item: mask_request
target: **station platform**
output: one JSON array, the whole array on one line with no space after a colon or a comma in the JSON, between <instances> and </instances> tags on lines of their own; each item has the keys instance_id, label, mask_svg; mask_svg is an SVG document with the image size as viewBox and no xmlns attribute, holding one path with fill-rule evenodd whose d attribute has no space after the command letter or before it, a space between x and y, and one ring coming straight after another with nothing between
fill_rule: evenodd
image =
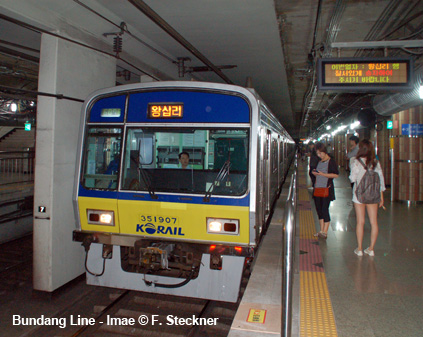
<instances>
[{"instance_id":1,"label":"station platform","mask_svg":"<svg viewBox=\"0 0 423 337\"><path fill-rule=\"evenodd\" d=\"M34 184L32 180L28 180L27 175L8 173L0 173L0 244L10 241L33 232L32 208L34 191Z\"/></svg>"},{"instance_id":2,"label":"station platform","mask_svg":"<svg viewBox=\"0 0 423 337\"><path fill-rule=\"evenodd\" d=\"M336 198L330 205L331 223L327 239L319 239L312 236L320 229L313 201L307 161L299 161L297 197L297 232L293 298L292 336L310 336L375 337L422 336L423 330L423 255L423 205L391 202L389 188L384 193L386 211L381 209L378 214L379 234L374 257L365 256L359 257L354 254L356 243L356 219L352 201L352 191L347 172L340 170L340 176L334 181ZM281 251L283 226L281 222L286 195L282 194L269 230L259 251L253 272L228 336L281 336L281 284L282 262ZM370 224L366 215L363 248L367 247L370 239ZM256 310L257 318L254 322L249 319L250 309Z\"/></svg>"}]
</instances>

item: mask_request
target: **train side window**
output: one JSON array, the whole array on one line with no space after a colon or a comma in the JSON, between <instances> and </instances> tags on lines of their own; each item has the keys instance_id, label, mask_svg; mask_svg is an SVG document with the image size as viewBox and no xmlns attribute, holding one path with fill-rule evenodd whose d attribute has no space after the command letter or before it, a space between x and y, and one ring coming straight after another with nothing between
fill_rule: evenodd
<instances>
[{"instance_id":1,"label":"train side window","mask_svg":"<svg viewBox=\"0 0 423 337\"><path fill-rule=\"evenodd\" d=\"M87 139L84 151L84 162L83 171L81 177L83 186L87 188L116 190L117 188L118 180L120 169L121 143L122 137L122 130L118 128L91 127L88 131Z\"/></svg>"}]
</instances>

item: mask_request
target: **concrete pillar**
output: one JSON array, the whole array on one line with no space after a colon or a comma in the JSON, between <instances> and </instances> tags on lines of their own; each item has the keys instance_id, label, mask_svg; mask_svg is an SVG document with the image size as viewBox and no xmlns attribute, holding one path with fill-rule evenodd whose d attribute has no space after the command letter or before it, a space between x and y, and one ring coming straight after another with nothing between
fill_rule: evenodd
<instances>
[{"instance_id":1,"label":"concrete pillar","mask_svg":"<svg viewBox=\"0 0 423 337\"><path fill-rule=\"evenodd\" d=\"M78 276L84 272L84 252L80 244L72 242L72 232L75 228L75 224L72 197L79 130L82 103L70 100L39 96L37 113L36 154L34 197L34 289L51 292ZM62 94L69 97L84 99L94 90L115 85L116 74L116 60L112 57L43 33L41 41L40 70L38 91L56 94ZM40 212L40 207L44 207L44 212Z\"/></svg>"}]
</instances>

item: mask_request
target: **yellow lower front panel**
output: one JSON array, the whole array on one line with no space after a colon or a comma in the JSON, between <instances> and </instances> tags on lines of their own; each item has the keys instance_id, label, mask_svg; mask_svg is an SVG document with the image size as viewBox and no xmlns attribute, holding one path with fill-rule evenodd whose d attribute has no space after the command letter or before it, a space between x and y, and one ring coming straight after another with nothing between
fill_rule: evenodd
<instances>
[{"instance_id":1,"label":"yellow lower front panel","mask_svg":"<svg viewBox=\"0 0 423 337\"><path fill-rule=\"evenodd\" d=\"M118 203L121 233L128 234L169 238L177 238L187 240L196 240L218 242L224 242L249 243L249 208L236 206L205 205L182 203L162 202L119 200ZM227 234L211 234L207 233L207 217L215 218L236 219L240 220L240 226L239 235Z\"/></svg>"},{"instance_id":2,"label":"yellow lower front panel","mask_svg":"<svg viewBox=\"0 0 423 337\"><path fill-rule=\"evenodd\" d=\"M116 199L100 198L83 197L79 197L78 200L79 211L81 224L81 229L89 231L96 231L112 233L120 233L118 211L118 204ZM87 210L93 210L114 211L114 226L92 224L88 224Z\"/></svg>"},{"instance_id":3,"label":"yellow lower front panel","mask_svg":"<svg viewBox=\"0 0 423 337\"><path fill-rule=\"evenodd\" d=\"M118 233L128 235L137 235L145 237L154 237L189 240L212 242L218 243L228 242L240 244L249 244L249 207L239 206L211 205L204 205L184 203L160 202L132 200L114 200L117 204L117 224L114 229L119 229ZM105 199L84 197L79 199L79 203L81 218L81 226L82 230L116 232L105 226L88 225L86 215L86 206L98 209L105 209ZM207 233L207 218L212 218L235 219L239 220L239 234L215 234Z\"/></svg>"}]
</instances>

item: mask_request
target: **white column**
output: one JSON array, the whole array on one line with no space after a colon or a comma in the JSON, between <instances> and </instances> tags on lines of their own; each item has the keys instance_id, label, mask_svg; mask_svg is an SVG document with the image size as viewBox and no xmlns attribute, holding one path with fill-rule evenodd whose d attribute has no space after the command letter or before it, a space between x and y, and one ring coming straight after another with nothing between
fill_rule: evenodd
<instances>
[{"instance_id":1,"label":"white column","mask_svg":"<svg viewBox=\"0 0 423 337\"><path fill-rule=\"evenodd\" d=\"M84 251L80 244L72 241L72 232L75 228L75 222L72 201L76 156L82 103L70 100L42 96L38 96L37 113L35 178L34 193L34 289L51 292L78 276L84 272ZM94 90L115 85L116 71L116 60L112 57L61 39L43 33L41 43L39 83L38 91L84 99ZM39 206L45 206L45 213L39 212Z\"/></svg>"}]
</instances>

